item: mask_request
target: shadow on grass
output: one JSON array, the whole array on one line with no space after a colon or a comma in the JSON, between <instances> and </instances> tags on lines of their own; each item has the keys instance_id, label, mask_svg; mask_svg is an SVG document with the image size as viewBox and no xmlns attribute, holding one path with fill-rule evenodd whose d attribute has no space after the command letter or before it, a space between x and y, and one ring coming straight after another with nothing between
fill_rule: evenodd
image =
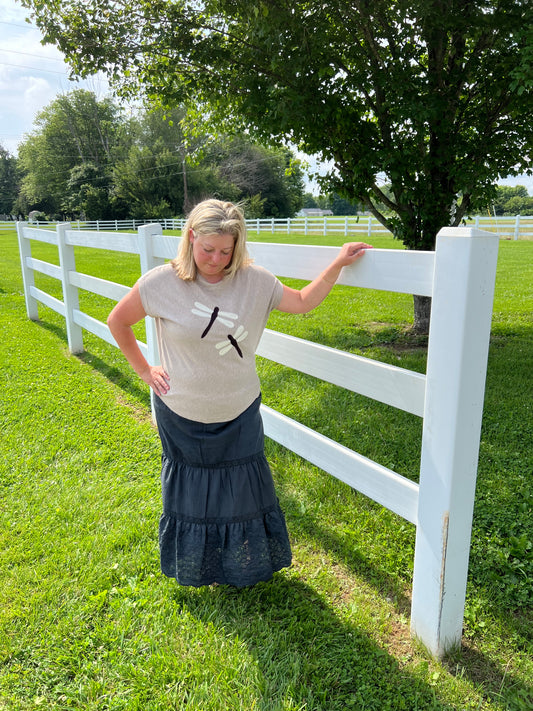
<instances>
[{"instance_id":1,"label":"shadow on grass","mask_svg":"<svg viewBox=\"0 0 533 711\"><path fill-rule=\"evenodd\" d=\"M306 338L311 341L334 348L346 351L360 351L363 355L366 350L375 348L387 351L391 354L399 354L412 353L417 355L421 363L420 371L425 367L428 342L428 336L414 333L411 327L395 324L388 324L377 322L363 328L356 324L340 331L327 334L324 329L315 327L310 329Z\"/></svg>"},{"instance_id":2,"label":"shadow on grass","mask_svg":"<svg viewBox=\"0 0 533 711\"><path fill-rule=\"evenodd\" d=\"M342 621L314 590L304 583L277 573L271 582L259 584L252 588L241 590L225 587L205 588L195 591L179 587L174 594L175 602L205 624L213 625L224 635L230 635L245 642L256 661L262 676L262 697L257 708L266 711L280 711L284 708L304 708L328 711L343 711L347 709L406 710L419 709L450 710L454 707L438 698L435 687L428 685L416 671L403 667L384 649L378 645L356 626Z\"/></svg>"},{"instance_id":3,"label":"shadow on grass","mask_svg":"<svg viewBox=\"0 0 533 711\"><path fill-rule=\"evenodd\" d=\"M469 577L475 599L487 604L487 609L499 622L502 636L513 637L513 647L527 652L532 646L531 604L531 575L517 575L521 566L533 571L532 549L524 545L522 551L512 539L524 534L528 540L533 540L533 519L531 515L531 494L532 454L530 446L531 412L526 393L531 382L531 327L499 328L493 336L488 374L476 504L474 516L472 551ZM410 602L400 573L386 572L356 549L350 550L345 537L325 526L308 512L304 516L299 513L299 500L288 493L282 492L290 528L294 535L305 538L332 554L386 596L392 598L401 613L409 614ZM496 702L508 701L506 708L527 709L533 706L533 690L476 648L476 634L464 643L460 658L452 655L448 663L449 670L482 685L487 695ZM120 368L114 366L98 355L86 352L77 357L117 385L149 411L150 395ZM348 689L357 679L348 671L353 661L341 668L331 687L335 702L356 692ZM288 645L300 666L312 645L304 634L301 649L294 638ZM312 406L319 420L328 411L327 419L331 420L331 401L319 398ZM265 378L265 387L270 391L285 390L284 379L274 375ZM293 589L292 596L296 600L308 600L316 594L304 587ZM51 323L39 323L66 343L65 329ZM347 627L331 628L333 617L324 626L343 638L356 633ZM368 639L359 635L356 640L366 652L369 644L372 658L378 656ZM291 624L290 619L282 617L279 622L279 633L284 636ZM316 595L308 613L324 604ZM260 661L266 661L266 653L255 651ZM444 706L418 705L418 708L448 708ZM424 698L430 699L432 689L425 688ZM333 416L341 420L347 415L342 411ZM313 671L311 666L306 673L310 675L312 692ZM520 368L510 368L509 363L520 363ZM244 596L253 615L253 604ZM328 662L332 675L336 664ZM343 641L344 654L351 658ZM248 639L253 647L253 636L250 632ZM287 679L285 689L293 689ZM482 618L486 611L481 609L478 615ZM522 595L522 607L516 605ZM326 645L320 636L317 643ZM391 674L399 674L399 666ZM336 708L323 705L315 708ZM379 653L390 659L382 649ZM347 681L342 681L344 669Z\"/></svg>"},{"instance_id":4,"label":"shadow on grass","mask_svg":"<svg viewBox=\"0 0 533 711\"><path fill-rule=\"evenodd\" d=\"M82 362L97 371L122 390L128 395L135 399L141 405L147 407L147 415L149 415L151 406L150 395L146 388L141 386L137 377L131 377L120 368L112 365L100 357L88 351L83 352L75 355Z\"/></svg>"},{"instance_id":5,"label":"shadow on grass","mask_svg":"<svg viewBox=\"0 0 533 711\"><path fill-rule=\"evenodd\" d=\"M149 391L134 373L125 367L123 363L119 365L113 365L110 361L105 359L106 354L103 356L87 349L82 352L74 355L78 360L94 369L136 401L140 405L146 407L149 414L151 406ZM49 321L39 320L37 323L42 327L52 333L59 339L65 342L65 347L68 341L65 327L61 326ZM97 338L92 335L91 338Z\"/></svg>"},{"instance_id":6,"label":"shadow on grass","mask_svg":"<svg viewBox=\"0 0 533 711\"><path fill-rule=\"evenodd\" d=\"M406 582L398 575L393 575L376 565L365 556L359 547L351 546L347 536L338 533L331 527L324 526L318 517L307 511L300 513L299 501L296 496L291 496L281 487L279 492L281 504L287 519L288 528L292 536L297 540L303 540L310 541L315 550L319 549L331 554L333 558L376 590L384 597L392 600L399 614L410 615L411 600L406 591Z\"/></svg>"},{"instance_id":7,"label":"shadow on grass","mask_svg":"<svg viewBox=\"0 0 533 711\"><path fill-rule=\"evenodd\" d=\"M310 541L314 548L324 550L349 570L392 602L399 615L410 618L411 600L406 588L407 583L400 575L390 574L371 561L357 548L351 548L346 537L323 525L318 518L308 514L301 515L298 510L298 500L280 491L280 498L286 514L289 530L296 539ZM503 708L515 711L525 711L533 707L533 687L524 683L506 668L496 662L478 648L474 640L464 638L460 649L449 654L443 664L452 675L470 680L477 687L482 687L485 695L495 702L504 704ZM522 649L532 648L531 610L513 615L502 606L493 611L499 616L508 636L512 636ZM422 705L415 708L426 708Z\"/></svg>"},{"instance_id":8,"label":"shadow on grass","mask_svg":"<svg viewBox=\"0 0 533 711\"><path fill-rule=\"evenodd\" d=\"M477 687L482 687L484 695L495 703L501 704L501 707L509 711L529 711L533 706L533 687L529 684L522 683L516 676L509 672L507 667L503 668L494 662L485 654L467 641L464 641L460 649L446 658L445 665L449 672L455 676L468 679Z\"/></svg>"},{"instance_id":9,"label":"shadow on grass","mask_svg":"<svg viewBox=\"0 0 533 711\"><path fill-rule=\"evenodd\" d=\"M66 346L68 341L67 337L66 325L59 325L50 321L44 320L40 318L40 319L35 322L40 326L46 330L52 333L59 339L65 342ZM64 319L62 319L62 324L65 324Z\"/></svg>"},{"instance_id":10,"label":"shadow on grass","mask_svg":"<svg viewBox=\"0 0 533 711\"><path fill-rule=\"evenodd\" d=\"M448 666L450 671L483 686L489 697L506 708L519 710L533 708L533 689L476 647L477 642L483 647L483 629L496 624L494 632L504 640L512 639L512 646L527 653L533 650L533 629L531 601L533 597L533 530L531 478L533 473L533 459L531 447L532 412L530 400L524 397L533 378L533 336L531 327L497 328L491 340L478 474L478 488L474 513L469 577L470 595L474 603L474 613L466 617L467 634L460 655L450 655ZM297 538L307 539L315 546L330 552L351 570L395 602L399 612L410 614L410 604L400 570L387 573L356 548L351 549L347 537L328 526L305 506L305 515L300 514L302 495L282 492L290 529ZM307 404L299 407L307 418L329 429L331 422L354 416L349 409L331 412L332 399L326 393L314 401L310 412ZM273 391L284 386L285 373L278 378L273 372L267 379ZM383 442L382 456L386 454L387 443ZM372 429L372 418L369 414L368 429ZM509 363L519 363L520 367L510 368ZM360 420L357 427L364 429Z\"/></svg>"}]
</instances>

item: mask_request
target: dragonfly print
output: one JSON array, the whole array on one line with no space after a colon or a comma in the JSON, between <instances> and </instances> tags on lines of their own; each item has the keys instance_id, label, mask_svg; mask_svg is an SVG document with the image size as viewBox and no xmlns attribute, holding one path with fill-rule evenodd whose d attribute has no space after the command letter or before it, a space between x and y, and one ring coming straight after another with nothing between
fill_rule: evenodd
<instances>
[{"instance_id":1,"label":"dragonfly print","mask_svg":"<svg viewBox=\"0 0 533 711\"><path fill-rule=\"evenodd\" d=\"M240 325L235 332L235 336L228 334L227 339L216 344L216 348L219 350L219 354L222 356L231 350L232 346L236 350L241 359L243 358L243 354L239 344L241 342L248 336L248 331L245 331L243 325Z\"/></svg>"},{"instance_id":2,"label":"dragonfly print","mask_svg":"<svg viewBox=\"0 0 533 711\"><path fill-rule=\"evenodd\" d=\"M238 319L238 314L236 314L229 312L220 311L219 307L215 306L212 310L208 307L199 302L195 302L195 307L191 310L193 314L200 316L204 318L209 318L209 321L201 336L203 339L209 332L209 331L217 319L223 324L229 327L234 327L234 320Z\"/></svg>"}]
</instances>

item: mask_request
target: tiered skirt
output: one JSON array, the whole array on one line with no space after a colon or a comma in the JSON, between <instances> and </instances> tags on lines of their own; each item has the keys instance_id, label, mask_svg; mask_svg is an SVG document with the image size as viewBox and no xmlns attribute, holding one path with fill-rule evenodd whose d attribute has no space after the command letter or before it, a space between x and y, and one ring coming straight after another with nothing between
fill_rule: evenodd
<instances>
[{"instance_id":1,"label":"tiered skirt","mask_svg":"<svg viewBox=\"0 0 533 711\"><path fill-rule=\"evenodd\" d=\"M260 408L260 397L236 419L228 422L205 424L182 418L168 408L160 398L155 397L155 409L158 428L163 448L161 477L163 509L159 527L159 541L162 572L182 585L201 586L216 583L242 587L269 580L274 572L291 564L291 552L284 515L278 502L270 469L264 453L264 436Z\"/></svg>"}]
</instances>

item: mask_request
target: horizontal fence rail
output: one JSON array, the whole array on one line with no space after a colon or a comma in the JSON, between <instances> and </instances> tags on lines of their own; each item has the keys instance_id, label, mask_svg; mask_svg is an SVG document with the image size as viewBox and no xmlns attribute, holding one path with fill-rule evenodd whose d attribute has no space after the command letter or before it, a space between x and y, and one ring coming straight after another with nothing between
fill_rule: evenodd
<instances>
[{"instance_id":1,"label":"horizontal fence rail","mask_svg":"<svg viewBox=\"0 0 533 711\"><path fill-rule=\"evenodd\" d=\"M343 235L347 237L356 237L362 240L377 234L391 234L375 217L367 215L342 217L330 216L319 217L313 216L290 218L264 218L247 220L247 228L250 234L259 234L263 233L288 235L292 234L315 235ZM478 216L466 218L463 225L496 233L502 239L513 240L524 239L533 240L533 216ZM87 232L114 231L134 231L150 221L129 219L130 220L112 220L78 221L70 223L72 229ZM186 221L181 218L168 218L160 222L164 230L180 231ZM0 222L0 231L16 229L16 220ZM57 222L36 221L32 224L36 227L55 229Z\"/></svg>"},{"instance_id":2,"label":"horizontal fence rail","mask_svg":"<svg viewBox=\"0 0 533 711\"><path fill-rule=\"evenodd\" d=\"M365 396L422 417L424 411L425 375L376 361L298 338L266 329L259 343L257 354L291 368Z\"/></svg>"},{"instance_id":3,"label":"horizontal fence rail","mask_svg":"<svg viewBox=\"0 0 533 711\"><path fill-rule=\"evenodd\" d=\"M258 355L423 418L422 451L418 484L276 411L262 405L265 434L417 526L411 619L411 630L434 653L440 656L460 641L467 578L469 546L498 243L498 235L470 228L447 228L438 233L435 252L375 249L367 252L364 259L342 270L338 283L349 286L423 295L433 298L426 375L266 329L257 348ZM74 246L137 254L142 274L176 255L180 237L162 234L163 225L142 225L135 234L76 229L76 225L58 224L55 230L18 223L18 237L28 318L38 319L38 303L49 307L65 318L70 351L82 352L84 329L111 344L116 344L107 325L80 310L79 289L117 301L130 290L123 285L76 271ZM338 252L338 248L250 242L249 249L256 262L280 276L310 280L323 270ZM154 319L146 317L146 342L137 342L151 364L159 363ZM58 245L59 266L32 257L32 240ZM35 272L61 281L64 300L57 299L35 285Z\"/></svg>"}]
</instances>

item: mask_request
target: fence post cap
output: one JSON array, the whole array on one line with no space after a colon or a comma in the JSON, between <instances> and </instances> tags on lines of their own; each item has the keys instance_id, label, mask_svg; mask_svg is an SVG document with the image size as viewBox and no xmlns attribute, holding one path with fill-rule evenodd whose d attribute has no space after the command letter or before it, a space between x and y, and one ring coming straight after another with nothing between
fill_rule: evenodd
<instances>
[{"instance_id":1,"label":"fence post cap","mask_svg":"<svg viewBox=\"0 0 533 711\"><path fill-rule=\"evenodd\" d=\"M482 238L490 237L498 239L498 234L494 232L484 230L474 227L468 227L462 226L454 227L448 226L450 227L444 227L440 229L437 235L437 239L440 237L450 237L459 239Z\"/></svg>"}]
</instances>

